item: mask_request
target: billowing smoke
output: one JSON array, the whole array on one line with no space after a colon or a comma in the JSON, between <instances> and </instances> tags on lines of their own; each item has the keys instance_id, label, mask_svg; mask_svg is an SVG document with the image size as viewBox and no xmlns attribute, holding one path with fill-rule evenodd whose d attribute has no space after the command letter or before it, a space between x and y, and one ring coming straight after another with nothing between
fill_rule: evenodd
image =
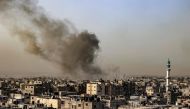
<instances>
[{"instance_id":1,"label":"billowing smoke","mask_svg":"<svg viewBox=\"0 0 190 109\"><path fill-rule=\"evenodd\" d=\"M5 25L13 36L18 36L20 40L24 43L25 47L28 52L41 57L47 60L56 64L62 68L63 72L68 73L72 75L78 74L78 72L89 75L93 74L97 74L101 73L100 68L94 64L95 58L97 54L99 47L99 41L94 33L92 34L86 31L78 33L74 27L70 22L51 18L43 9L43 8L37 5L38 1L34 0L0 0L0 18L1 22Z\"/></svg>"}]
</instances>

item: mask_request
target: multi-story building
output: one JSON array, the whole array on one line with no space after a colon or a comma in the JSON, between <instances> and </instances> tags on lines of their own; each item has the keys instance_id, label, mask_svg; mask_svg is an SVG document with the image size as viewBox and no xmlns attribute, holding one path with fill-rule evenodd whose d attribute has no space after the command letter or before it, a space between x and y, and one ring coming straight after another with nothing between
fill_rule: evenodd
<instances>
[{"instance_id":1,"label":"multi-story building","mask_svg":"<svg viewBox=\"0 0 190 109\"><path fill-rule=\"evenodd\" d=\"M35 96L31 96L30 103L32 104L36 104L38 108L39 107L46 107L49 108L47 107L51 108L49 107L56 109L61 109L61 100L59 99L55 99L47 97L41 97Z\"/></svg>"},{"instance_id":2,"label":"multi-story building","mask_svg":"<svg viewBox=\"0 0 190 109\"><path fill-rule=\"evenodd\" d=\"M23 94L32 95L39 95L43 92L42 87L41 85L33 85L27 84L23 86L21 87L23 87L22 92Z\"/></svg>"},{"instance_id":3,"label":"multi-story building","mask_svg":"<svg viewBox=\"0 0 190 109\"><path fill-rule=\"evenodd\" d=\"M90 82L92 83L87 83L86 90L86 94L93 95L105 95L105 84L101 82Z\"/></svg>"},{"instance_id":4,"label":"multi-story building","mask_svg":"<svg viewBox=\"0 0 190 109\"><path fill-rule=\"evenodd\" d=\"M61 109L104 109L104 106L102 102L101 102L98 98L90 97L85 96L87 97L75 96L71 96L69 97L65 97L61 99Z\"/></svg>"},{"instance_id":5,"label":"multi-story building","mask_svg":"<svg viewBox=\"0 0 190 109\"><path fill-rule=\"evenodd\" d=\"M110 83L105 83L105 95L116 96L120 95L124 95L125 94L124 89L124 87L120 84L112 83L108 82Z\"/></svg>"}]
</instances>

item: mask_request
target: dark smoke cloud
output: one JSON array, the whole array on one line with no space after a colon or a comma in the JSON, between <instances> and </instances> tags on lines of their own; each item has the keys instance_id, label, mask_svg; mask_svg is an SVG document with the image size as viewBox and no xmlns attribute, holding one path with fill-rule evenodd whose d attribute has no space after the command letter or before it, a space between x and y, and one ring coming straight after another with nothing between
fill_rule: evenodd
<instances>
[{"instance_id":1,"label":"dark smoke cloud","mask_svg":"<svg viewBox=\"0 0 190 109\"><path fill-rule=\"evenodd\" d=\"M73 75L78 74L78 72L89 75L94 74L100 74L101 72L100 68L94 64L95 58L97 54L99 47L99 41L94 33L92 34L86 31L78 33L73 25L68 21L64 21L52 18L43 10L44 9L36 4L39 3L35 0L0 0L0 18L3 24L6 25L13 36L18 36L24 44L26 49L28 52L41 57L60 66L64 70L62 71Z\"/></svg>"}]
</instances>

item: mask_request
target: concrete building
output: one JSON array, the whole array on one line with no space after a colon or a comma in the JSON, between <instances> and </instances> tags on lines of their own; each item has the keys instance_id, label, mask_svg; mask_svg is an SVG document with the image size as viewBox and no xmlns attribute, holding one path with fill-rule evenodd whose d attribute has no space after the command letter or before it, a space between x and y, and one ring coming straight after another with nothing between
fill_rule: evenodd
<instances>
[{"instance_id":1,"label":"concrete building","mask_svg":"<svg viewBox=\"0 0 190 109\"><path fill-rule=\"evenodd\" d=\"M34 95L35 93L35 86L33 85L24 85L23 93L26 94Z\"/></svg>"},{"instance_id":2,"label":"concrete building","mask_svg":"<svg viewBox=\"0 0 190 109\"><path fill-rule=\"evenodd\" d=\"M40 95L43 91L43 90L41 85L35 85L27 84L23 84L21 87L23 88L21 89L23 94L32 95Z\"/></svg>"},{"instance_id":3,"label":"concrete building","mask_svg":"<svg viewBox=\"0 0 190 109\"><path fill-rule=\"evenodd\" d=\"M30 103L32 104L36 104L37 106L41 104L41 107L43 104L43 107L51 107L57 109L61 109L61 100L60 99L56 99L48 98L49 97L45 98L46 97L31 96Z\"/></svg>"},{"instance_id":4,"label":"concrete building","mask_svg":"<svg viewBox=\"0 0 190 109\"><path fill-rule=\"evenodd\" d=\"M105 95L105 84L101 82L90 82L92 83L87 83L86 90L86 94L93 95Z\"/></svg>"},{"instance_id":5,"label":"concrete building","mask_svg":"<svg viewBox=\"0 0 190 109\"><path fill-rule=\"evenodd\" d=\"M112 83L108 82L109 83L105 83L105 95L114 96L124 95L125 91L124 93L124 87L120 84L116 83Z\"/></svg>"},{"instance_id":6,"label":"concrete building","mask_svg":"<svg viewBox=\"0 0 190 109\"><path fill-rule=\"evenodd\" d=\"M97 99L90 97L73 96L72 96L70 97L65 97L61 99L61 109L104 109L104 106L102 102Z\"/></svg>"},{"instance_id":7,"label":"concrete building","mask_svg":"<svg viewBox=\"0 0 190 109\"><path fill-rule=\"evenodd\" d=\"M146 88L146 92L147 96L153 96L154 92L154 88L151 86L147 86Z\"/></svg>"},{"instance_id":8,"label":"concrete building","mask_svg":"<svg viewBox=\"0 0 190 109\"><path fill-rule=\"evenodd\" d=\"M127 104L126 103L124 96L101 96L100 100L104 103L104 109L116 109L121 105Z\"/></svg>"},{"instance_id":9,"label":"concrete building","mask_svg":"<svg viewBox=\"0 0 190 109\"><path fill-rule=\"evenodd\" d=\"M183 96L190 96L190 86L188 87L182 88L181 91Z\"/></svg>"}]
</instances>

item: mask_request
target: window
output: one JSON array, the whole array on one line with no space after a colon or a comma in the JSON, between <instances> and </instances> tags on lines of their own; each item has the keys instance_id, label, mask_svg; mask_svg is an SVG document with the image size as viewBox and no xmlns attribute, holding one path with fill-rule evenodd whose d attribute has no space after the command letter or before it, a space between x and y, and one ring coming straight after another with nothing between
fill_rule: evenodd
<instances>
[{"instance_id":1,"label":"window","mask_svg":"<svg viewBox=\"0 0 190 109\"><path fill-rule=\"evenodd\" d=\"M81 104L78 104L78 107L81 107Z\"/></svg>"},{"instance_id":2,"label":"window","mask_svg":"<svg viewBox=\"0 0 190 109\"><path fill-rule=\"evenodd\" d=\"M65 104L65 102L63 101L61 101L61 104Z\"/></svg>"},{"instance_id":3,"label":"window","mask_svg":"<svg viewBox=\"0 0 190 109\"><path fill-rule=\"evenodd\" d=\"M86 103L86 106L88 106L88 103Z\"/></svg>"}]
</instances>

